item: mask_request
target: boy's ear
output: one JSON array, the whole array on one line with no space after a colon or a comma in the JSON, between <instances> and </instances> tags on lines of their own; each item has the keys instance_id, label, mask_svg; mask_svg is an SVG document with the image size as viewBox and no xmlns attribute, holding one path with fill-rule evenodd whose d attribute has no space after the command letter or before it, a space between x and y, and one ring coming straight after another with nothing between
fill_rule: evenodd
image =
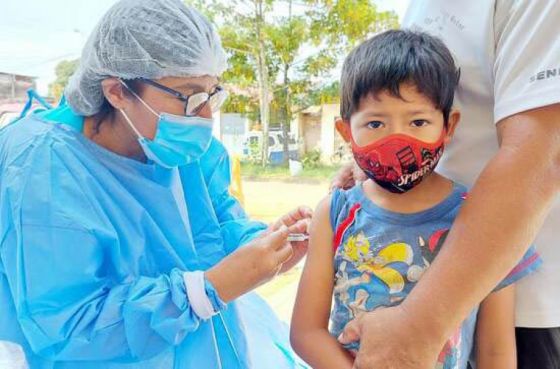
<instances>
[{"instance_id":1,"label":"boy's ear","mask_svg":"<svg viewBox=\"0 0 560 369\"><path fill-rule=\"evenodd\" d=\"M446 136L443 143L447 144L450 142L453 137L458 124L460 120L461 115L459 110L453 109L450 113L447 126L447 131Z\"/></svg>"},{"instance_id":2,"label":"boy's ear","mask_svg":"<svg viewBox=\"0 0 560 369\"><path fill-rule=\"evenodd\" d=\"M350 123L346 121L341 118L337 118L335 122L335 126L337 131L341 135L345 142L350 142L351 140L351 132Z\"/></svg>"}]
</instances>

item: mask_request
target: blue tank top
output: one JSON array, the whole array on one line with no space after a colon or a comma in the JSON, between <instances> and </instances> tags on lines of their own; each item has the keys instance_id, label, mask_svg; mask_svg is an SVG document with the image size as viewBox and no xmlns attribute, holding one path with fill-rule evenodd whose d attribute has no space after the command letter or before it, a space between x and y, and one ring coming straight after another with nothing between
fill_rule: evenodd
<instances>
[{"instance_id":1,"label":"blue tank top","mask_svg":"<svg viewBox=\"0 0 560 369\"><path fill-rule=\"evenodd\" d=\"M336 337L341 333L348 322L361 314L378 308L397 305L408 295L436 257L459 210L466 198L467 188L455 182L451 194L438 204L426 210L415 213L397 213L382 208L374 204L365 194L362 186L357 186L347 191L337 190L332 195L330 219L334 235L333 246L335 250L334 264L335 270L334 304L331 316L330 332ZM477 307L450 338L439 356L436 368L447 369L466 369L473 345L477 311ZM536 269L541 261L532 247L517 266L499 285L496 290L511 284ZM345 347L350 350L357 350L360 343L354 343Z\"/></svg>"}]
</instances>

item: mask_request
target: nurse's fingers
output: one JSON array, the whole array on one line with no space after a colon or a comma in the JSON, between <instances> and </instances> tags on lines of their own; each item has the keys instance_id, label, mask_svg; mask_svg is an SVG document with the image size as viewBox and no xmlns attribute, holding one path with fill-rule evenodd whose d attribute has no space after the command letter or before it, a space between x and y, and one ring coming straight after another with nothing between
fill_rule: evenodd
<instances>
[{"instance_id":1,"label":"nurse's fingers","mask_svg":"<svg viewBox=\"0 0 560 369\"><path fill-rule=\"evenodd\" d=\"M279 263L280 267L291 258L294 252L292 246L288 243L285 244L285 245L276 251L277 262Z\"/></svg>"},{"instance_id":2,"label":"nurse's fingers","mask_svg":"<svg viewBox=\"0 0 560 369\"><path fill-rule=\"evenodd\" d=\"M277 230L270 233L266 235L261 239L266 247L274 250L278 250L287 243L288 236L290 232L288 226L282 225Z\"/></svg>"},{"instance_id":3,"label":"nurse's fingers","mask_svg":"<svg viewBox=\"0 0 560 369\"><path fill-rule=\"evenodd\" d=\"M298 221L293 225L289 227L289 233L292 234L296 233L297 234L304 233L302 234L307 234L311 223L311 219L303 219Z\"/></svg>"},{"instance_id":4,"label":"nurse's fingers","mask_svg":"<svg viewBox=\"0 0 560 369\"><path fill-rule=\"evenodd\" d=\"M301 206L286 214L276 221L272 227L273 230L279 229L282 225L291 226L298 222L299 220L304 219L308 219L312 218L313 214L313 210L307 206Z\"/></svg>"},{"instance_id":5,"label":"nurse's fingers","mask_svg":"<svg viewBox=\"0 0 560 369\"><path fill-rule=\"evenodd\" d=\"M296 209L298 213L299 217L299 219L305 219L312 218L313 216L313 209L307 206L301 206Z\"/></svg>"}]
</instances>

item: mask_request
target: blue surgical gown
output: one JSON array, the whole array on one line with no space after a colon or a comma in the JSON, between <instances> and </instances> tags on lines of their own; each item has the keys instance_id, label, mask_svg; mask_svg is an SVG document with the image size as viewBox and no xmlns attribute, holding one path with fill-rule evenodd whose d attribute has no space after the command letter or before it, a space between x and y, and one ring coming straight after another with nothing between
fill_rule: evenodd
<instances>
[{"instance_id":1,"label":"blue surgical gown","mask_svg":"<svg viewBox=\"0 0 560 369\"><path fill-rule=\"evenodd\" d=\"M23 347L31 369L108 368L192 369L298 368L303 366L289 348L286 328L263 301L252 293L231 302L221 313L206 321L200 320L190 307L182 277L184 271L206 270L258 234L265 227L261 223L250 221L238 203L229 193L230 172L228 155L220 143L214 140L206 154L197 162L172 170L122 157L95 144L80 134L84 120L64 104L57 108L33 114L12 124L0 131L0 339L18 343Z\"/></svg>"}]
</instances>

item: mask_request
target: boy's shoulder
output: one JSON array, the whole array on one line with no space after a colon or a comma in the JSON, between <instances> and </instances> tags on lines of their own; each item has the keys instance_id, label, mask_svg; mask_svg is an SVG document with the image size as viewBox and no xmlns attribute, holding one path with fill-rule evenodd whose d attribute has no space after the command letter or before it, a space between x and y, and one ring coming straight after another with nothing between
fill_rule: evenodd
<instances>
[{"instance_id":1,"label":"boy's shoulder","mask_svg":"<svg viewBox=\"0 0 560 369\"><path fill-rule=\"evenodd\" d=\"M347 189L336 188L324 200L330 199L331 209L338 209L338 212L343 209L344 204L362 202L368 200L361 185L357 185ZM450 196L466 200L470 191L470 188L463 184L452 180L453 184L453 190Z\"/></svg>"},{"instance_id":2,"label":"boy's shoulder","mask_svg":"<svg viewBox=\"0 0 560 369\"><path fill-rule=\"evenodd\" d=\"M359 184L347 189L343 189L339 188L334 189L330 195L331 201L331 205L338 204L343 204L350 201L362 201L364 194L362 185Z\"/></svg>"},{"instance_id":3,"label":"boy's shoulder","mask_svg":"<svg viewBox=\"0 0 560 369\"><path fill-rule=\"evenodd\" d=\"M343 209L345 205L361 201L363 196L363 189L361 185L356 185L356 186L346 189L337 188L333 190L331 194L329 194L330 202L330 210L336 214L340 213Z\"/></svg>"},{"instance_id":4,"label":"boy's shoulder","mask_svg":"<svg viewBox=\"0 0 560 369\"><path fill-rule=\"evenodd\" d=\"M465 185L461 183L453 181L453 194L462 200L465 200L469 197L469 193L471 189ZM459 201L459 206L463 205L463 201Z\"/></svg>"},{"instance_id":5,"label":"boy's shoulder","mask_svg":"<svg viewBox=\"0 0 560 369\"><path fill-rule=\"evenodd\" d=\"M453 187L451 193L444 199L440 203L434 206L437 207L444 205L442 204L447 204L446 208L448 208L451 213L456 213L461 206L462 206L464 202L468 197L470 190L470 188L463 184L452 180L451 179Z\"/></svg>"},{"instance_id":6,"label":"boy's shoulder","mask_svg":"<svg viewBox=\"0 0 560 369\"><path fill-rule=\"evenodd\" d=\"M470 191L470 188L463 184L455 181L453 181L454 186L455 190L454 190L462 200L466 200Z\"/></svg>"}]
</instances>

